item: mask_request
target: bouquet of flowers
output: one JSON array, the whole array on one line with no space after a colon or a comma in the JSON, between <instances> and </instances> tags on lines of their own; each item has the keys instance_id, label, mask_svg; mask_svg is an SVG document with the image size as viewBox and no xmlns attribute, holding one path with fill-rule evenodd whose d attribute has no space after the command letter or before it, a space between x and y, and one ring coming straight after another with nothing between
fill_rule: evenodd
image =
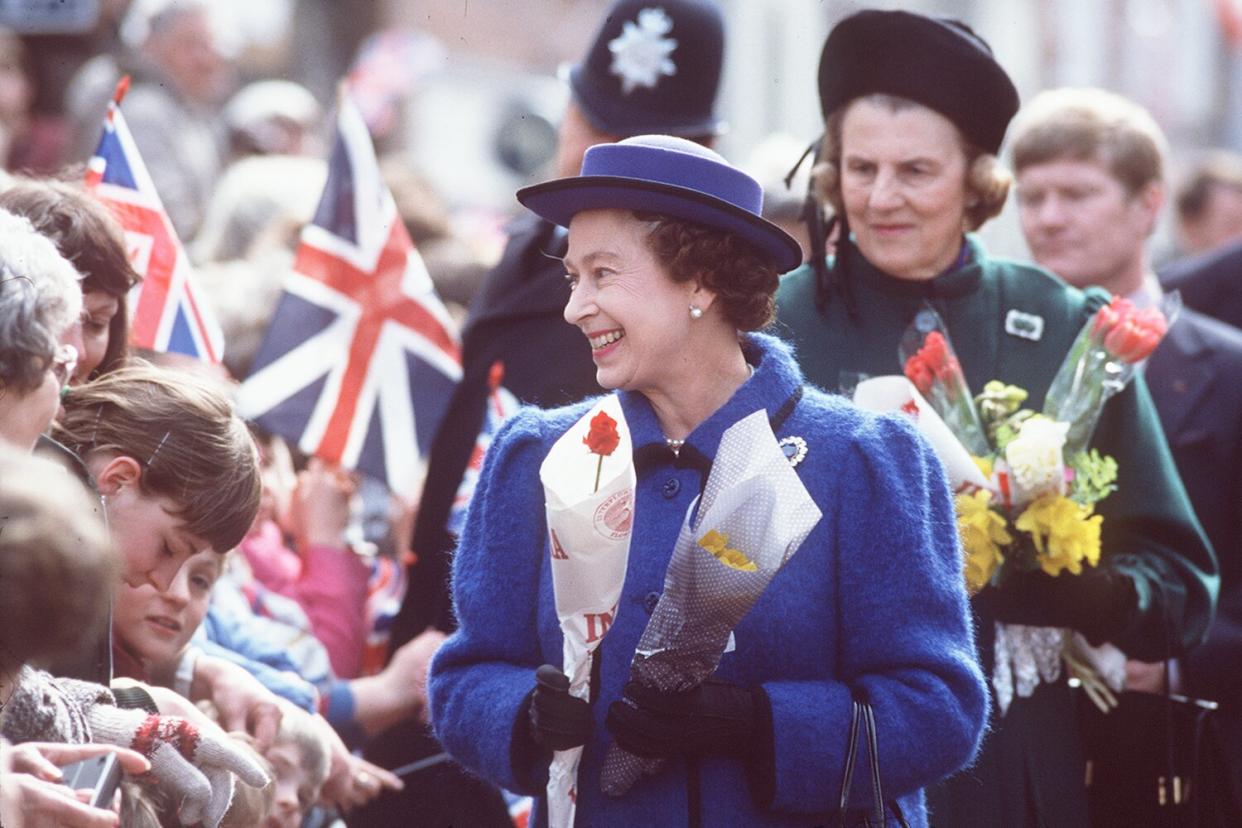
<instances>
[{"instance_id":1,"label":"bouquet of flowers","mask_svg":"<svg viewBox=\"0 0 1242 828\"><path fill-rule=\"evenodd\" d=\"M589 699L591 658L613 623L624 583L630 545L636 475L634 469L630 438L618 397L611 394L590 410L553 445L540 470L545 498L556 609L563 635L563 671L570 680L569 692L577 698ZM555 753L549 770L548 795L549 825L566 828L575 822L577 773L582 751L581 747Z\"/></svg>"},{"instance_id":2,"label":"bouquet of flowers","mask_svg":"<svg viewBox=\"0 0 1242 828\"><path fill-rule=\"evenodd\" d=\"M751 608L783 565L791 558L822 516L777 442L764 411L758 411L732 425L723 435L703 493L688 509L667 570L664 589L638 645L631 667L631 679L660 692L681 692L695 688L716 670L735 626ZM600 781L606 795L621 796L643 775L657 772L664 760L637 757L614 743L607 748Z\"/></svg>"},{"instance_id":3,"label":"bouquet of flowers","mask_svg":"<svg viewBox=\"0 0 1242 828\"><path fill-rule=\"evenodd\" d=\"M1099 562L1102 518L1094 508L1116 488L1117 462L1088 446L1105 401L1121 389L1160 342L1180 304L1175 294L1162 309L1139 309L1119 297L1095 313L1082 328L1049 388L1042 413L1023 407L1028 392L999 381L988 382L978 396L972 396L944 324L934 310L925 307L903 337L898 352L908 384L905 400L890 388L881 403L867 399L868 383L861 384L855 398L866 407L904 410L911 414L946 464L954 484L958 527L963 546L965 578L971 595L989 584L1000 586L1014 574L1040 569L1051 576L1077 575ZM1040 681L1056 680L1063 658L1085 682L1096 684L1090 656L1068 631L998 624L993 681L1003 713L1015 690L1026 697ZM956 446L929 434L928 406L956 437ZM969 454L983 480L952 470L962 466L961 452Z\"/></svg>"}]
</instances>

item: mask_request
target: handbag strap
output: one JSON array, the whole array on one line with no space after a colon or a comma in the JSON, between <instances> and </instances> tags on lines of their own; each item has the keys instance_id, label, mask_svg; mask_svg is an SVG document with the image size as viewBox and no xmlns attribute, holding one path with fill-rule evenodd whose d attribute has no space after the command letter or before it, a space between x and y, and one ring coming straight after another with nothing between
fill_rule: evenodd
<instances>
[{"instance_id":1,"label":"handbag strap","mask_svg":"<svg viewBox=\"0 0 1242 828\"><path fill-rule=\"evenodd\" d=\"M874 712L870 705L863 703L863 712L868 743L873 794L873 809L879 826L883 826L886 819L878 754L878 741L874 716Z\"/></svg>"},{"instance_id":2,"label":"handbag strap","mask_svg":"<svg viewBox=\"0 0 1242 828\"><path fill-rule=\"evenodd\" d=\"M872 791L872 816L863 818L863 825L874 825L881 828L887 824L886 805L883 795L878 748L878 738L874 712L870 704L856 699L853 702L851 723L839 800L839 813L844 824L858 751L861 729L867 741ZM901 828L910 828L896 800L887 805L893 812Z\"/></svg>"},{"instance_id":3,"label":"handbag strap","mask_svg":"<svg viewBox=\"0 0 1242 828\"><path fill-rule=\"evenodd\" d=\"M859 733L862 715L860 702L854 700L852 706L852 715L839 800L839 812L843 814L846 810L857 756Z\"/></svg>"}]
</instances>

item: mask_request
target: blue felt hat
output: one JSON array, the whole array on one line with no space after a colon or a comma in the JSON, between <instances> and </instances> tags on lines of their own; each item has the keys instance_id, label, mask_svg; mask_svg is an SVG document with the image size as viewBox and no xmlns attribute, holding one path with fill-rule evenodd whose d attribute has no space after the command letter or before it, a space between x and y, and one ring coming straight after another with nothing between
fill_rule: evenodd
<instances>
[{"instance_id":1,"label":"blue felt hat","mask_svg":"<svg viewBox=\"0 0 1242 828\"><path fill-rule=\"evenodd\" d=\"M714 0L616 0L603 22L585 59L569 70L569 84L576 103L593 126L607 135L623 137L655 133L694 137L718 134L724 127L714 110L722 71L724 43L724 20Z\"/></svg>"},{"instance_id":2,"label":"blue felt hat","mask_svg":"<svg viewBox=\"0 0 1242 828\"><path fill-rule=\"evenodd\" d=\"M760 184L710 149L685 139L662 135L641 135L611 144L594 145L585 152L580 176L558 179L523 188L516 193L521 204L552 223L567 227L575 214L588 209L628 209L652 212L738 235L753 246L781 273L796 268L802 263L802 250L793 237L761 216L763 193Z\"/></svg>"}]
</instances>

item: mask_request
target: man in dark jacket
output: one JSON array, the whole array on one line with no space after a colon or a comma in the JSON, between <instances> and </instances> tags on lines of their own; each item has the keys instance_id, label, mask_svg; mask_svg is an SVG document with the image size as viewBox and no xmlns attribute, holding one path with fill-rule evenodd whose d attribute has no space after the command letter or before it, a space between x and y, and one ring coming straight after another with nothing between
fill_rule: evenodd
<instances>
[{"instance_id":1,"label":"man in dark jacket","mask_svg":"<svg viewBox=\"0 0 1242 828\"><path fill-rule=\"evenodd\" d=\"M1179 290L1187 307L1242 329L1242 242L1235 242L1217 250L1177 261L1164 268L1158 276L1165 290Z\"/></svg>"},{"instance_id":2,"label":"man in dark jacket","mask_svg":"<svg viewBox=\"0 0 1242 828\"><path fill-rule=\"evenodd\" d=\"M1034 259L1077 287L1100 286L1143 307L1159 303L1163 294L1151 266L1147 244L1164 201L1163 162L1165 139L1151 116L1138 105L1103 90L1063 89L1037 95L1016 122L1012 143L1021 225ZM1228 678L1242 659L1242 483L1242 332L1186 307L1147 363L1144 374L1179 472L1196 513L1217 554L1221 575L1219 614L1206 642L1183 658L1173 674L1175 689L1220 702L1226 749L1231 755L1235 788L1242 795L1242 688ZM1129 662L1127 684L1132 689L1163 692L1164 666Z\"/></svg>"},{"instance_id":3,"label":"man in dark jacket","mask_svg":"<svg viewBox=\"0 0 1242 828\"><path fill-rule=\"evenodd\" d=\"M409 571L409 590L392 632L393 651L429 626L449 631L454 627L448 591L449 566L462 510L469 497L469 467L482 461L476 448L488 405L499 383L521 403L555 407L601 393L587 341L561 317L569 294L561 260L566 248L565 232L529 214L513 222L501 261L488 275L472 306L463 331L463 376L434 442L411 546L418 558ZM723 126L714 111L723 62L723 19L713 0L664 0L657 5L639 0L618 0L608 13L586 58L567 73L571 96L558 132L555 177L577 176L587 147L646 133L674 134L710 145ZM359 816L356 825L489 824L494 810L461 811L494 801L478 782L442 765L407 779L407 795L382 800ZM393 728L367 751L370 759L392 767L441 750L430 736L412 725ZM472 786L476 792L462 795L444 785Z\"/></svg>"}]
</instances>

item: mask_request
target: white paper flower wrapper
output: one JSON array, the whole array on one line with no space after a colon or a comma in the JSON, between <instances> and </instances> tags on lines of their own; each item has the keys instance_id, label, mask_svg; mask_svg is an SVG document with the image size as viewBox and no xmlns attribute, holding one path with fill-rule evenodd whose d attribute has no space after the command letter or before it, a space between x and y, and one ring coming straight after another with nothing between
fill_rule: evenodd
<instances>
[{"instance_id":1,"label":"white paper flower wrapper","mask_svg":"<svg viewBox=\"0 0 1242 828\"><path fill-rule=\"evenodd\" d=\"M965 487L989 488L989 483L972 459L967 449L933 408L906 377L897 374L866 379L856 386L853 402L861 409L875 413L884 413L901 410L912 404L916 410L912 418L919 431L930 444L945 467L952 489L956 492Z\"/></svg>"},{"instance_id":2,"label":"white paper flower wrapper","mask_svg":"<svg viewBox=\"0 0 1242 828\"><path fill-rule=\"evenodd\" d=\"M631 439L618 398L611 394L590 410L554 444L539 470L544 489L556 610L564 638L562 671L570 678L570 693L580 699L590 698L590 659L614 619L625 578L631 537L635 482ZM554 752L547 790L550 828L567 828L574 824L577 774L582 748ZM591 420L602 410L615 420L620 443L599 465L599 456L590 452L584 442ZM599 487L595 492L597 466L600 470Z\"/></svg>"},{"instance_id":3,"label":"white paper flower wrapper","mask_svg":"<svg viewBox=\"0 0 1242 828\"><path fill-rule=\"evenodd\" d=\"M657 690L671 692L693 689L716 670L732 630L755 603L781 567L790 559L822 515L780 448L763 411L758 411L730 427L723 436L696 514L692 503L669 561L663 592L639 642L631 667L631 679ZM639 758L613 743L605 755L601 776L602 790L610 796L622 796L642 775L656 772L664 760Z\"/></svg>"}]
</instances>

